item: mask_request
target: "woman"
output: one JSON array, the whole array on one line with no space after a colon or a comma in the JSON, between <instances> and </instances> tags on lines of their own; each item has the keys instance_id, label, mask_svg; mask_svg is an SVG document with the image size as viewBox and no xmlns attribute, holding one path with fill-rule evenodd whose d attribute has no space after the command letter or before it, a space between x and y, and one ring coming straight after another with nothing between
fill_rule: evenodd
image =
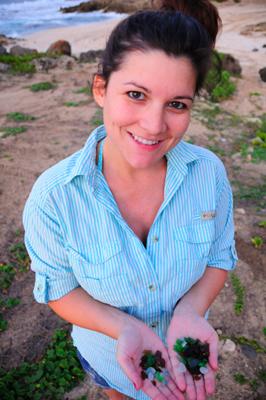
<instances>
[{"instance_id":1,"label":"woman","mask_svg":"<svg viewBox=\"0 0 266 400\"><path fill-rule=\"evenodd\" d=\"M190 114L195 96L201 88L208 69L210 57L219 25L218 12L208 0L194 2L175 1L161 2L162 10L137 13L120 22L109 38L102 62L93 82L93 94L96 102L103 109L104 125L93 131L84 148L48 170L37 180L27 202L24 213L25 240L36 276L34 292L37 301L47 303L59 316L73 324L72 336L83 367L104 390L110 399L124 399L126 395L136 399L184 399L184 391L187 398L201 400L215 391L214 373L217 368L217 334L204 317L210 306L224 285L228 271L235 266L236 258L234 246L231 191L222 162L209 151L181 141L190 121ZM191 375L182 368L173 347L175 340L188 335L210 344L209 371L200 380L194 381ZM142 380L139 366L144 350L161 351L169 376L166 384L154 384L148 379ZM201 23L187 14L199 17Z\"/></svg>"}]
</instances>

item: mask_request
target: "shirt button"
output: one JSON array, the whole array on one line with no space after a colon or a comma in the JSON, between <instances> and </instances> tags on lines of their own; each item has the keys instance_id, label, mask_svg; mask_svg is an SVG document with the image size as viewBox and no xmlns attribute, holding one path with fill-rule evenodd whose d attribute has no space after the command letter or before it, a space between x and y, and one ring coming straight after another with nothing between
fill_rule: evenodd
<instances>
[{"instance_id":1,"label":"shirt button","mask_svg":"<svg viewBox=\"0 0 266 400\"><path fill-rule=\"evenodd\" d=\"M37 291L41 292L43 289L43 285L42 284L38 284L37 287Z\"/></svg>"},{"instance_id":2,"label":"shirt button","mask_svg":"<svg viewBox=\"0 0 266 400\"><path fill-rule=\"evenodd\" d=\"M154 243L157 243L159 241L159 237L158 236L154 236L152 239Z\"/></svg>"},{"instance_id":3,"label":"shirt button","mask_svg":"<svg viewBox=\"0 0 266 400\"><path fill-rule=\"evenodd\" d=\"M155 321L151 323L150 326L152 328L156 328L158 326L158 322L156 321Z\"/></svg>"},{"instance_id":4,"label":"shirt button","mask_svg":"<svg viewBox=\"0 0 266 400\"><path fill-rule=\"evenodd\" d=\"M150 284L148 288L149 288L149 290L153 292L153 291L157 290L156 289L155 285L151 284Z\"/></svg>"}]
</instances>

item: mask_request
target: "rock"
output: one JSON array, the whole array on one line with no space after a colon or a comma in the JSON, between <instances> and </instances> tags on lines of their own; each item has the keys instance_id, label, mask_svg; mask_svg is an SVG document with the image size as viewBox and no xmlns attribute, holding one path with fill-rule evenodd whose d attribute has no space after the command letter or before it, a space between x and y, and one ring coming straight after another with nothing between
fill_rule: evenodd
<instances>
[{"instance_id":1,"label":"rock","mask_svg":"<svg viewBox=\"0 0 266 400\"><path fill-rule=\"evenodd\" d=\"M222 69L229 71L232 75L236 76L240 76L242 71L242 69L239 62L235 57L230 54L228 54L224 53L222 59Z\"/></svg>"},{"instance_id":2,"label":"rock","mask_svg":"<svg viewBox=\"0 0 266 400\"><path fill-rule=\"evenodd\" d=\"M11 67L9 64L1 63L0 64L0 73L5 73L9 71Z\"/></svg>"},{"instance_id":3,"label":"rock","mask_svg":"<svg viewBox=\"0 0 266 400\"><path fill-rule=\"evenodd\" d=\"M221 352L224 353L233 353L236 349L236 345L232 340L228 339L227 338L223 344L222 344L221 348Z\"/></svg>"},{"instance_id":4,"label":"rock","mask_svg":"<svg viewBox=\"0 0 266 400\"><path fill-rule=\"evenodd\" d=\"M235 211L235 213L242 214L240 215L245 215L246 213L245 209L241 208L236 208Z\"/></svg>"},{"instance_id":5,"label":"rock","mask_svg":"<svg viewBox=\"0 0 266 400\"><path fill-rule=\"evenodd\" d=\"M63 40L59 40L51 44L47 51L47 53L60 55L64 55L71 56L71 46L68 41Z\"/></svg>"},{"instance_id":6,"label":"rock","mask_svg":"<svg viewBox=\"0 0 266 400\"><path fill-rule=\"evenodd\" d=\"M31 49L22 47L22 46L17 45L10 48L10 54L14 55L15 56L22 56L32 54L36 54L38 53L36 49Z\"/></svg>"},{"instance_id":7,"label":"rock","mask_svg":"<svg viewBox=\"0 0 266 400\"><path fill-rule=\"evenodd\" d=\"M259 51L258 48L254 48L253 47L252 52L258 52Z\"/></svg>"},{"instance_id":8,"label":"rock","mask_svg":"<svg viewBox=\"0 0 266 400\"><path fill-rule=\"evenodd\" d=\"M241 344L241 349L244 355L248 358L252 360L255 360L257 356L257 352L254 349L254 348L247 344L243 344L242 346Z\"/></svg>"},{"instance_id":9,"label":"rock","mask_svg":"<svg viewBox=\"0 0 266 400\"><path fill-rule=\"evenodd\" d=\"M85 2L81 3L78 5L70 7L60 7L60 11L64 13L81 12L79 13L85 12L89 12L101 10L105 12L130 13L141 10L146 9L151 9L151 2L148 0L128 0L125 2L122 0L112 0L114 1L106 0L92 0Z\"/></svg>"},{"instance_id":10,"label":"rock","mask_svg":"<svg viewBox=\"0 0 266 400\"><path fill-rule=\"evenodd\" d=\"M57 67L62 68L68 70L72 69L75 63L75 59L72 57L65 55L57 59Z\"/></svg>"},{"instance_id":11,"label":"rock","mask_svg":"<svg viewBox=\"0 0 266 400\"><path fill-rule=\"evenodd\" d=\"M0 55L4 55L8 54L6 48L0 44Z\"/></svg>"},{"instance_id":12,"label":"rock","mask_svg":"<svg viewBox=\"0 0 266 400\"><path fill-rule=\"evenodd\" d=\"M57 59L53 58L45 57L41 57L43 58L36 59L32 61L32 63L35 67L37 72L48 72L49 70L54 68L57 67Z\"/></svg>"},{"instance_id":13,"label":"rock","mask_svg":"<svg viewBox=\"0 0 266 400\"><path fill-rule=\"evenodd\" d=\"M260 77L263 82L266 82L266 67L265 67L261 69L260 68L259 73Z\"/></svg>"},{"instance_id":14,"label":"rock","mask_svg":"<svg viewBox=\"0 0 266 400\"><path fill-rule=\"evenodd\" d=\"M79 57L79 62L84 63L89 63L96 62L96 60L102 56L103 52L103 50L89 50L89 51L81 53Z\"/></svg>"},{"instance_id":15,"label":"rock","mask_svg":"<svg viewBox=\"0 0 266 400\"><path fill-rule=\"evenodd\" d=\"M14 39L10 37L5 36L7 35L1 34L0 34L0 45L9 45L15 43L15 39Z\"/></svg>"},{"instance_id":16,"label":"rock","mask_svg":"<svg viewBox=\"0 0 266 400\"><path fill-rule=\"evenodd\" d=\"M261 47L266 48L266 44L262 44L264 45Z\"/></svg>"},{"instance_id":17,"label":"rock","mask_svg":"<svg viewBox=\"0 0 266 400\"><path fill-rule=\"evenodd\" d=\"M222 335L222 331L219 327L216 331L219 336Z\"/></svg>"}]
</instances>

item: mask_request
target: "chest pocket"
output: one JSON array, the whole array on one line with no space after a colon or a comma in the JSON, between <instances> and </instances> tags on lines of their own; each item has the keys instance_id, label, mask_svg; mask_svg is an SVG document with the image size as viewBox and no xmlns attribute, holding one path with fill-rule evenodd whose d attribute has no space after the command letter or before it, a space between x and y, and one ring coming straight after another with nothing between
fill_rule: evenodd
<instances>
[{"instance_id":1,"label":"chest pocket","mask_svg":"<svg viewBox=\"0 0 266 400\"><path fill-rule=\"evenodd\" d=\"M125 260L123 261L123 253L119 243L112 243L112 246L99 246L99 244L90 246L92 250L87 259L80 255L77 251L72 248L68 247L68 252L70 264L79 283L93 298L107 304L120 308L133 306L138 304L139 300L137 297L134 283L127 272L125 272Z\"/></svg>"},{"instance_id":2,"label":"chest pocket","mask_svg":"<svg viewBox=\"0 0 266 400\"><path fill-rule=\"evenodd\" d=\"M205 221L199 224L191 225L182 227L178 227L175 232L175 242L178 249L178 258L183 259L198 260L207 258L211 248L212 243L215 238L215 229L214 220L208 220L210 221Z\"/></svg>"}]
</instances>

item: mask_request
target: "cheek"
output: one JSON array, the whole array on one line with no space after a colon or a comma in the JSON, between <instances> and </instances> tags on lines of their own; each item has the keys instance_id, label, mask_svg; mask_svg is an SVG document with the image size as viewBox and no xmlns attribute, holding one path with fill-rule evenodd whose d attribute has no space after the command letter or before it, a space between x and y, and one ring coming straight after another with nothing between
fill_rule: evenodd
<instances>
[{"instance_id":1,"label":"cheek","mask_svg":"<svg viewBox=\"0 0 266 400\"><path fill-rule=\"evenodd\" d=\"M110 103L104 105L104 122L107 123L111 123L112 125L123 126L129 125L135 121L136 117L136 113L132 111L132 107L131 107L123 102L117 102L111 103L110 101Z\"/></svg>"}]
</instances>

